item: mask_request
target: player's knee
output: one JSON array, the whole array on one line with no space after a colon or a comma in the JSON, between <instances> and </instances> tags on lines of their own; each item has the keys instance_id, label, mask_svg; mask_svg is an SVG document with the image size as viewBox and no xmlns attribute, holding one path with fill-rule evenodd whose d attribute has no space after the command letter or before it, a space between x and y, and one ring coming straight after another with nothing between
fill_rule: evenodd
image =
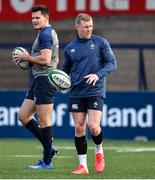
<instances>
[{"instance_id":1,"label":"player's knee","mask_svg":"<svg viewBox=\"0 0 155 180\"><path fill-rule=\"evenodd\" d=\"M51 120L52 119L40 119L39 117L38 122L38 123L41 128L48 127L52 125Z\"/></svg>"},{"instance_id":2,"label":"player's knee","mask_svg":"<svg viewBox=\"0 0 155 180\"><path fill-rule=\"evenodd\" d=\"M89 128L91 134L95 136L97 136L99 134L100 128L96 126L92 125L90 125Z\"/></svg>"},{"instance_id":3,"label":"player's knee","mask_svg":"<svg viewBox=\"0 0 155 180\"><path fill-rule=\"evenodd\" d=\"M24 113L20 112L19 112L19 118L20 122L24 125L30 120L28 118Z\"/></svg>"},{"instance_id":4,"label":"player's knee","mask_svg":"<svg viewBox=\"0 0 155 180\"><path fill-rule=\"evenodd\" d=\"M75 125L76 133L80 134L85 132L85 126L83 126L83 125L79 123L80 124L77 124Z\"/></svg>"}]
</instances>

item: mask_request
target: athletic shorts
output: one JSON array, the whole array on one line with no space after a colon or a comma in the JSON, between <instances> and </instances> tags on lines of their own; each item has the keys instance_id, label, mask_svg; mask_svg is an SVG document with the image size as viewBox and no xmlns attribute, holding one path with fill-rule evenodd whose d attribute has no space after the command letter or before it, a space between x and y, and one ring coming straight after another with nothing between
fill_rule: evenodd
<instances>
[{"instance_id":1,"label":"athletic shorts","mask_svg":"<svg viewBox=\"0 0 155 180\"><path fill-rule=\"evenodd\" d=\"M91 97L87 97L75 98L70 98L69 101L68 108L69 112L87 112L88 109L94 110L103 111L104 99L103 97L99 96L95 96Z\"/></svg>"},{"instance_id":2,"label":"athletic shorts","mask_svg":"<svg viewBox=\"0 0 155 180\"><path fill-rule=\"evenodd\" d=\"M30 87L29 91L27 92L26 99L30 99L34 100L36 104L53 104L55 92L56 92L55 88L53 87L49 81L47 76L39 76L35 78L31 86Z\"/></svg>"}]
</instances>

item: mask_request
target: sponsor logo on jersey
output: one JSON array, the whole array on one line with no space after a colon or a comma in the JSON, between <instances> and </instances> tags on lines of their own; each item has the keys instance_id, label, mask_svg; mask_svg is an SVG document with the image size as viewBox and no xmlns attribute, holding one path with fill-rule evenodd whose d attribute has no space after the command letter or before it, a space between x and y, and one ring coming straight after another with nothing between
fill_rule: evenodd
<instances>
[{"instance_id":1,"label":"sponsor logo on jersey","mask_svg":"<svg viewBox=\"0 0 155 180\"><path fill-rule=\"evenodd\" d=\"M78 104L72 104L72 109L78 109Z\"/></svg>"}]
</instances>

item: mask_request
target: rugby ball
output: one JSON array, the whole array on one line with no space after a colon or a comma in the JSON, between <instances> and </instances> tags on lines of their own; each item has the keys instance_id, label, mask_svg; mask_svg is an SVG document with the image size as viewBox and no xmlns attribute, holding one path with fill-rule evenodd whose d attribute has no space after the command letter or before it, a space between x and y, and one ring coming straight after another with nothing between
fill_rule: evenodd
<instances>
[{"instance_id":1,"label":"rugby ball","mask_svg":"<svg viewBox=\"0 0 155 180\"><path fill-rule=\"evenodd\" d=\"M58 90L62 91L70 88L71 84L71 82L70 77L63 71L58 69L55 69L51 70L48 74L49 81L50 81L52 85L53 86Z\"/></svg>"},{"instance_id":2,"label":"rugby ball","mask_svg":"<svg viewBox=\"0 0 155 180\"><path fill-rule=\"evenodd\" d=\"M21 61L19 62L15 62L15 64L19 67L24 70L28 70L30 67L30 62L28 61ZM24 52L28 54L27 50L22 47L17 47L13 49L12 53L12 57L15 57L17 55L15 54L23 53Z\"/></svg>"}]
</instances>

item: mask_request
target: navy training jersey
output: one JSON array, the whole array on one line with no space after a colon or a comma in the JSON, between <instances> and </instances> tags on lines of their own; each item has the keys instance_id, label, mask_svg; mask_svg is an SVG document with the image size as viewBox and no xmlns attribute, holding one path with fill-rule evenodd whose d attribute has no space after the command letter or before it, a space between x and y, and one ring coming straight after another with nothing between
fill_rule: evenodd
<instances>
[{"instance_id":1,"label":"navy training jersey","mask_svg":"<svg viewBox=\"0 0 155 180\"><path fill-rule=\"evenodd\" d=\"M31 55L33 56L37 56L41 54L40 50L41 51L43 49L50 49L52 50L52 54L51 63L48 65L41 65L33 63L32 66L32 73L35 77L38 76L43 75L47 75L50 70L54 68L56 68L58 61L59 56L58 58L59 44L57 34L53 28L52 29L51 25L49 25L45 27L40 31L39 32L34 43L32 47Z\"/></svg>"},{"instance_id":2,"label":"navy training jersey","mask_svg":"<svg viewBox=\"0 0 155 180\"><path fill-rule=\"evenodd\" d=\"M70 97L82 97L101 96L105 98L106 96L106 76L112 71L116 69L117 67L116 59L109 44L107 40L101 37L96 35L92 35L90 39L80 39L78 36L69 43L66 47L64 51L64 58L62 66L62 70L66 72L68 74L70 74L72 86L70 92ZM99 78L94 87L92 84L87 84L85 78L83 77L90 74L97 74Z\"/></svg>"}]
</instances>

